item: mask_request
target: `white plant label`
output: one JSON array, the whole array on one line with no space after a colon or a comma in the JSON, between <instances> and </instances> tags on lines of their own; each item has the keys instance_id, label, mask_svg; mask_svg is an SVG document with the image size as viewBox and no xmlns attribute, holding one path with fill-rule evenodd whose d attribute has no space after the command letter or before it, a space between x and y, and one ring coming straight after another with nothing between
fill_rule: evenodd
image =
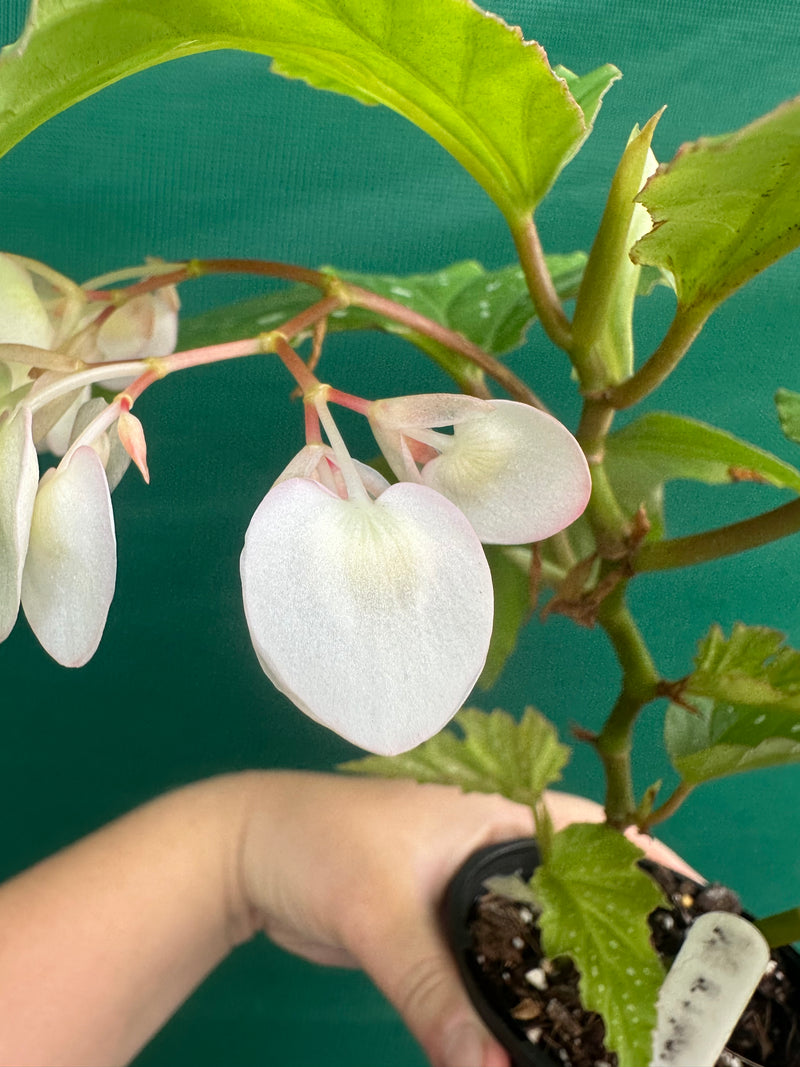
<instances>
[{"instance_id":1,"label":"white plant label","mask_svg":"<svg viewBox=\"0 0 800 1067\"><path fill-rule=\"evenodd\" d=\"M752 924L740 916L725 912L711 912L699 917L690 928L683 945L666 977L659 997L651 1067L713 1067L765 970L770 954L766 940Z\"/></svg>"}]
</instances>

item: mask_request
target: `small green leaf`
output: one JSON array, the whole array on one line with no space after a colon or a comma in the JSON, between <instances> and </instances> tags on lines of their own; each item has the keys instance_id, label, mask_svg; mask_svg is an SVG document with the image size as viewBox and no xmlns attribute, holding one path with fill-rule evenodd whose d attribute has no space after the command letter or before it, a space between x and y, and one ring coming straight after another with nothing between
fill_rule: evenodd
<instances>
[{"instance_id":1,"label":"small green leaf","mask_svg":"<svg viewBox=\"0 0 800 1067\"><path fill-rule=\"evenodd\" d=\"M782 387L775 393L775 402L782 431L787 438L795 443L800 444L800 394Z\"/></svg>"},{"instance_id":2,"label":"small green leaf","mask_svg":"<svg viewBox=\"0 0 800 1067\"><path fill-rule=\"evenodd\" d=\"M761 270L800 245L800 97L787 102L737 132L684 145L669 164L660 168L638 198L654 219L654 228L634 247L633 256L637 262L659 266L674 274L679 305L708 312Z\"/></svg>"},{"instance_id":3,"label":"small green leaf","mask_svg":"<svg viewBox=\"0 0 800 1067\"><path fill-rule=\"evenodd\" d=\"M670 760L689 785L744 771L800 761L800 652L786 646L780 631L737 624L727 640L719 627L714 626L699 648L694 672L688 678L683 699L695 712L673 703L667 710L664 734Z\"/></svg>"},{"instance_id":4,"label":"small green leaf","mask_svg":"<svg viewBox=\"0 0 800 1067\"><path fill-rule=\"evenodd\" d=\"M611 64L607 64L583 76L579 76L562 65L558 65L553 69L557 75L565 80L572 95L581 108L587 127L590 128L598 112L604 96L611 84L622 76L620 71Z\"/></svg>"},{"instance_id":5,"label":"small green leaf","mask_svg":"<svg viewBox=\"0 0 800 1067\"><path fill-rule=\"evenodd\" d=\"M525 216L536 206L587 135L589 125L563 79L554 74L540 45L524 41L520 32L466 0L317 0L236 0L135 0L40 0L33 5L23 36L0 55L0 154L46 119L118 79L169 59L221 48L238 49L273 56L273 71L369 104L383 104L404 115L440 143L465 167L509 217ZM595 80L608 87L618 72L604 68L580 89L589 98L602 96Z\"/></svg>"},{"instance_id":6,"label":"small green leaf","mask_svg":"<svg viewBox=\"0 0 800 1067\"><path fill-rule=\"evenodd\" d=\"M699 647L694 670L687 682L687 688L691 693L723 701L754 705L772 705L795 712L800 712L800 653L784 644L785 637L781 632L764 627L751 627L738 623L733 628L730 639L726 639L721 629L715 624Z\"/></svg>"},{"instance_id":7,"label":"small green leaf","mask_svg":"<svg viewBox=\"0 0 800 1067\"><path fill-rule=\"evenodd\" d=\"M757 481L800 492L800 471L767 452L710 425L678 415L657 412L644 415L608 437L607 444L607 468L612 484L624 494L628 484L635 484L640 493L644 487L654 487L674 479L687 479L710 484L720 484L744 481Z\"/></svg>"},{"instance_id":8,"label":"small green leaf","mask_svg":"<svg viewBox=\"0 0 800 1067\"><path fill-rule=\"evenodd\" d=\"M647 916L665 900L653 881L636 864L643 853L620 833L603 824L573 824L554 835L550 857L536 871L530 883L542 910L539 920L548 957L571 956L580 974L580 995L585 1007L601 1014L606 1026L606 1046L618 1054L620 1067L638 1067L651 1061L652 1033L656 1020L656 1000L663 978L663 968L651 943Z\"/></svg>"},{"instance_id":9,"label":"small green leaf","mask_svg":"<svg viewBox=\"0 0 800 1067\"><path fill-rule=\"evenodd\" d=\"M664 733L666 748L673 764L686 784L693 785L741 772L800 762L800 715L796 712L768 705L731 704L688 694L687 699L697 711L691 712L684 707L673 704L667 710Z\"/></svg>"},{"instance_id":10,"label":"small green leaf","mask_svg":"<svg viewBox=\"0 0 800 1067\"><path fill-rule=\"evenodd\" d=\"M527 557L528 567L521 566L520 553L504 546L484 546L491 571L495 606L494 623L487 660L478 682L481 689L489 689L497 680L508 658L516 647L519 631L531 615L530 556Z\"/></svg>"},{"instance_id":11,"label":"small green leaf","mask_svg":"<svg viewBox=\"0 0 800 1067\"><path fill-rule=\"evenodd\" d=\"M411 751L396 757L370 756L343 764L340 769L351 772L390 778L412 778L420 782L456 785L466 792L499 793L515 801L533 806L547 786L560 779L561 771L569 758L569 749L558 741L555 727L535 709L527 707L519 723L499 708L489 713L466 707L453 719L463 736L447 729Z\"/></svg>"},{"instance_id":12,"label":"small green leaf","mask_svg":"<svg viewBox=\"0 0 800 1067\"><path fill-rule=\"evenodd\" d=\"M501 355L523 343L526 329L536 317L521 269L516 265L489 271L475 261L461 261L433 273L406 275L370 275L324 268L327 273L403 305L459 333L494 355ZM207 312L186 321L182 326L181 345L191 346L245 338L274 329L321 298L319 291L307 285L298 285ZM375 313L352 305L330 315L328 326L331 332L375 328L402 335L421 346L433 343L407 327ZM560 297L567 300L576 294L586 258L585 253L578 251L568 254L547 256L547 262Z\"/></svg>"}]
</instances>

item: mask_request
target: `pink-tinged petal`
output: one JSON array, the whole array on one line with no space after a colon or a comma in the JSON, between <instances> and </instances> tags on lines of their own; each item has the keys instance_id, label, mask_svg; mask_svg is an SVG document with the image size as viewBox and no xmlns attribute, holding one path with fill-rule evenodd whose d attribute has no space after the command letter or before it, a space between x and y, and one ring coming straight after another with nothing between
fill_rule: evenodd
<instances>
[{"instance_id":1,"label":"pink-tinged petal","mask_svg":"<svg viewBox=\"0 0 800 1067\"><path fill-rule=\"evenodd\" d=\"M95 358L102 362L131 360L165 356L173 351L177 342L179 301L173 286L151 293L146 293L133 298L114 311L100 326L96 337L97 352ZM99 383L116 392L134 379L105 379Z\"/></svg>"},{"instance_id":2,"label":"pink-tinged petal","mask_svg":"<svg viewBox=\"0 0 800 1067\"><path fill-rule=\"evenodd\" d=\"M575 438L560 422L542 411L521 403L500 400L491 402L493 410L482 417L455 426L452 446L423 467L423 482L445 495L465 513L484 543L520 544L541 540L565 528L581 514L587 504L591 490L591 478L585 457Z\"/></svg>"},{"instance_id":3,"label":"pink-tinged petal","mask_svg":"<svg viewBox=\"0 0 800 1067\"><path fill-rule=\"evenodd\" d=\"M368 415L371 425L388 430L406 430L454 425L483 414L491 402L465 395L440 393L442 394L421 394L381 399L370 404Z\"/></svg>"},{"instance_id":4,"label":"pink-tinged petal","mask_svg":"<svg viewBox=\"0 0 800 1067\"><path fill-rule=\"evenodd\" d=\"M375 438L390 467L398 478L405 481L422 482L419 472L419 442L414 438L415 431L424 431L434 427L449 426L484 415L490 408L486 401L460 394L419 394L381 399L369 405L368 418Z\"/></svg>"},{"instance_id":5,"label":"pink-tinged petal","mask_svg":"<svg viewBox=\"0 0 800 1067\"><path fill-rule=\"evenodd\" d=\"M347 496L346 487L339 471L339 462L333 448L323 443L306 444L290 462L276 480L274 485L295 478L311 478L343 498ZM350 458L368 494L374 498L380 495L390 484L380 473L373 468L357 460Z\"/></svg>"},{"instance_id":6,"label":"pink-tinged petal","mask_svg":"<svg viewBox=\"0 0 800 1067\"><path fill-rule=\"evenodd\" d=\"M31 628L44 648L57 662L68 667L82 666L92 657L99 644L114 591L116 574L116 548L113 516L108 485L101 460L90 446L77 449L63 466L45 473L40 483L34 506L29 546L22 581L22 606Z\"/></svg>"},{"instance_id":7,"label":"pink-tinged petal","mask_svg":"<svg viewBox=\"0 0 800 1067\"><path fill-rule=\"evenodd\" d=\"M259 505L248 529L241 564L245 610L253 644L265 673L299 708L330 729L367 750L388 755L406 751L438 732L466 700L485 662L492 627L493 595L487 562L473 530L460 511L428 487L404 483L390 486L375 501L342 499L315 481L299 478L277 484Z\"/></svg>"},{"instance_id":8,"label":"pink-tinged petal","mask_svg":"<svg viewBox=\"0 0 800 1067\"><path fill-rule=\"evenodd\" d=\"M13 628L19 611L22 573L28 547L30 528L38 480L38 461L32 436L30 408L22 407L11 415L0 419L0 641L5 640Z\"/></svg>"}]
</instances>

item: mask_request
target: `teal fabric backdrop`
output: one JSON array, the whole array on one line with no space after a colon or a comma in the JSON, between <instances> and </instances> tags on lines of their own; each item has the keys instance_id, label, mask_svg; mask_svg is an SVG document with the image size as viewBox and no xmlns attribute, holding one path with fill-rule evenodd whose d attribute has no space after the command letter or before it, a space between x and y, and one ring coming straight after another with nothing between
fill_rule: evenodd
<instances>
[{"instance_id":1,"label":"teal fabric backdrop","mask_svg":"<svg viewBox=\"0 0 800 1067\"><path fill-rule=\"evenodd\" d=\"M118 590L100 652L86 669L71 673L48 661L22 623L0 651L3 686L1 874L10 874L157 792L206 775L248 766L330 768L352 751L299 714L264 679L248 644L238 588L238 556L249 517L271 482L301 444L302 420L282 370L269 360L252 360L177 376L153 389L136 408L148 431L152 486L130 473L114 496L121 559ZM219 53L180 60L119 83L41 128L0 163L0 247L47 261L77 279L145 257L253 256L376 271L419 271L468 257L499 267L514 257L498 211L447 154L398 116L272 76L263 57ZM668 159L683 140L731 130L800 91L800 6L793 0L498 0L496 11L545 45L551 60L583 72L611 60L625 76L610 92L587 150L565 171L558 193L539 215L543 241L550 252L588 246L613 168L631 127L669 103L654 142L658 158ZM140 1058L141 1067L279 1064L419 1067L423 1058L391 1009L361 975L313 968L261 942L244 947L211 978ZM659 396L659 403L725 426L796 463L800 456L780 435L770 397L779 385L798 389L798 260L795 255L755 281L714 317L687 361ZM664 837L707 874L736 885L754 910L786 908L800 896L800 866L795 813L800 805L800 770L790 769L713 784L665 828ZM652 605L643 626L667 676L685 673L697 640L713 620L776 624L800 645L798 541L794 539L736 560L641 580L634 600ZM602 636L555 619L530 628L501 683L475 703L517 710L533 701L567 730L571 721L594 727L616 690L616 666ZM447 387L437 371L394 339L366 335L331 341L327 363L340 387L367 395ZM675 534L742 516L783 499L759 485L714 490L677 486L669 512ZM560 415L573 426L577 408L565 364L536 328L513 362ZM186 312L259 291L254 281L228 279L183 287ZM592 754L580 751L566 772L565 786L598 797L601 782ZM669 293L652 296L653 321L638 331L643 353L671 314ZM22 0L2 0L1 40L16 38L25 15ZM638 731L646 759L658 735L658 714L649 713ZM640 787L667 769L638 765Z\"/></svg>"}]
</instances>

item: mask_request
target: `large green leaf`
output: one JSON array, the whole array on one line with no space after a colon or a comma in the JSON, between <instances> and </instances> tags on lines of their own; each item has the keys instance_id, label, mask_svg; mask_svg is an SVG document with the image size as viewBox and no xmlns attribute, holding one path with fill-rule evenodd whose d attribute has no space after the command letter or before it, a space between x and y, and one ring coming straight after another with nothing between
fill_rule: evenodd
<instances>
[{"instance_id":1,"label":"large green leaf","mask_svg":"<svg viewBox=\"0 0 800 1067\"><path fill-rule=\"evenodd\" d=\"M800 96L733 134L699 140L683 146L670 164L661 167L638 197L654 219L654 228L634 247L633 256L639 262L658 266L673 272L680 306L709 311L750 278L800 244Z\"/></svg>"},{"instance_id":2,"label":"large green leaf","mask_svg":"<svg viewBox=\"0 0 800 1067\"><path fill-rule=\"evenodd\" d=\"M274 71L373 104L382 103L408 118L442 144L486 190L510 219L522 217L537 204L587 134L587 122L564 81L553 73L540 46L524 41L520 32L464 0L235 0L39 0L19 41L0 56L0 154L49 117L123 76L173 58L225 47L272 55ZM607 88L619 73L609 66L598 76Z\"/></svg>"},{"instance_id":3,"label":"large green leaf","mask_svg":"<svg viewBox=\"0 0 800 1067\"><path fill-rule=\"evenodd\" d=\"M651 941L647 915L665 901L653 881L635 865L643 853L620 833L603 824L573 824L553 836L549 859L537 869L530 884L542 910L539 920L547 956L569 955L580 972L580 993L584 1006L601 1014L606 1024L606 1046L618 1054L620 1067L641 1067L652 1059L652 1033L656 1019L656 1001L664 973Z\"/></svg>"},{"instance_id":4,"label":"large green leaf","mask_svg":"<svg viewBox=\"0 0 800 1067\"><path fill-rule=\"evenodd\" d=\"M547 786L558 780L569 755L569 749L558 741L556 731L550 722L529 706L518 723L505 712L498 709L488 713L472 708L464 708L453 721L461 729L462 737L448 728L408 753L393 757L369 756L343 764L340 769L351 772L390 778L411 778L420 782L455 785L467 792L499 793L515 801L533 806Z\"/></svg>"},{"instance_id":5,"label":"large green leaf","mask_svg":"<svg viewBox=\"0 0 800 1067\"><path fill-rule=\"evenodd\" d=\"M689 785L748 770L800 761L800 652L785 646L783 634L770 629L737 624L728 639L716 625L700 645L694 671L687 680L683 700L693 710L674 704L668 708L665 723L665 743L672 762Z\"/></svg>"},{"instance_id":6,"label":"large green leaf","mask_svg":"<svg viewBox=\"0 0 800 1067\"><path fill-rule=\"evenodd\" d=\"M327 269L338 278L395 301L459 333L492 354L501 355L521 344L535 313L521 269L516 264L489 272L475 261L462 261L432 273L408 275L372 275ZM181 323L181 347L191 347L250 337L277 327L321 298L319 291L307 285L297 285L204 313ZM442 363L455 354L409 327L373 312L351 305L332 314L328 321L329 332L378 328L406 337ZM576 294L586 256L578 251L546 258L560 297L565 300Z\"/></svg>"},{"instance_id":7,"label":"large green leaf","mask_svg":"<svg viewBox=\"0 0 800 1067\"><path fill-rule=\"evenodd\" d=\"M769 453L713 426L683 416L656 412L645 415L612 434L607 441L607 468L614 487L624 493L626 485L655 486L676 479L686 479L711 484L720 484L744 481L757 481L800 492L800 471Z\"/></svg>"}]
</instances>

